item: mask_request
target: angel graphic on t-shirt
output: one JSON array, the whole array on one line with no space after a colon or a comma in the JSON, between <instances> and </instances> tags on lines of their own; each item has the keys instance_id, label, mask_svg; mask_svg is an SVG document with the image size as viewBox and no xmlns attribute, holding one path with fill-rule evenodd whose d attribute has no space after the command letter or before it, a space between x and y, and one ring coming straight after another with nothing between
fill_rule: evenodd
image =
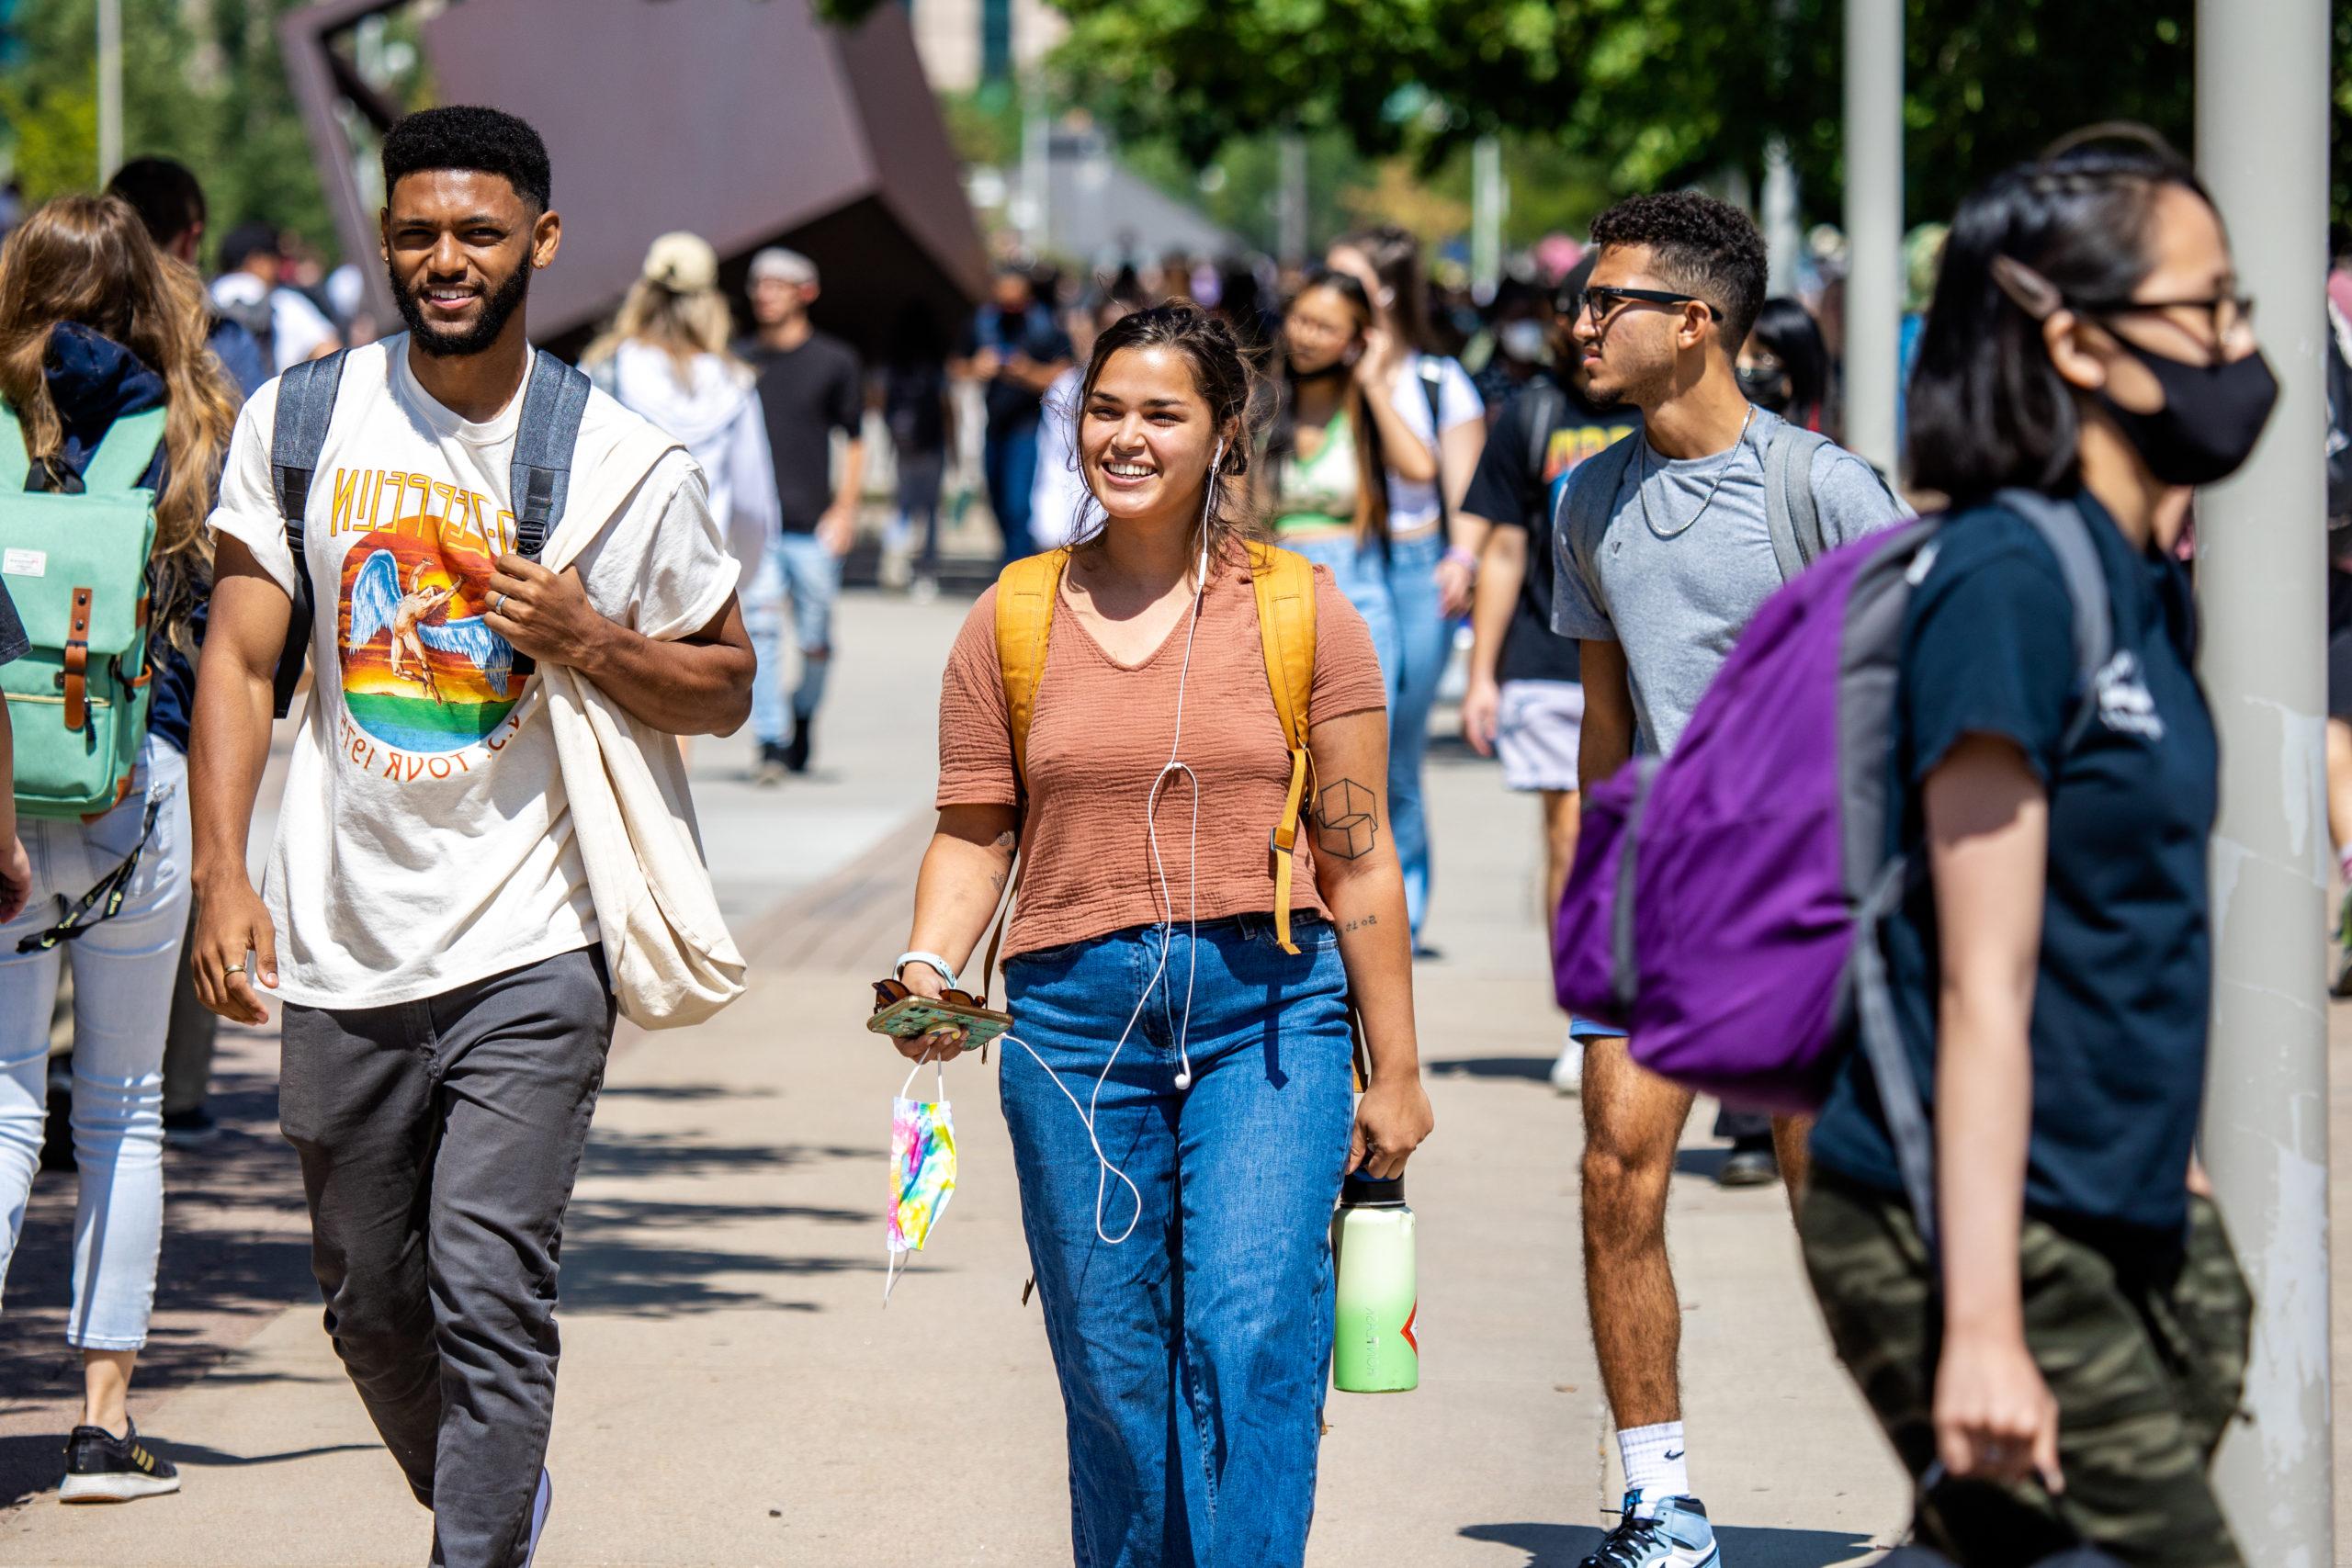
<instances>
[{"instance_id":1,"label":"angel graphic on t-shirt","mask_svg":"<svg viewBox=\"0 0 2352 1568\"><path fill-rule=\"evenodd\" d=\"M505 694L513 657L510 646L489 628L483 616L433 621L430 617L446 607L455 595L454 586L427 586L424 562L414 567L407 591L401 591L394 555L379 548L364 562L352 589L350 646L358 649L389 630L390 672L397 678L415 681L436 705L444 702L428 654L428 648L460 655L475 666L502 698Z\"/></svg>"}]
</instances>

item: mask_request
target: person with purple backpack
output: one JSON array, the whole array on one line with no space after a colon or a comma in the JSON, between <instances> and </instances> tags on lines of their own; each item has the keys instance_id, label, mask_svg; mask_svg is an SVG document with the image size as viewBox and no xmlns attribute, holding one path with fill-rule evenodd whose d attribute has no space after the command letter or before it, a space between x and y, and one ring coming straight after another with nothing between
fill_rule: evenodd
<instances>
[{"instance_id":1,"label":"person with purple backpack","mask_svg":"<svg viewBox=\"0 0 2352 1568\"><path fill-rule=\"evenodd\" d=\"M2205 1080L2211 966L2208 850L2217 801L2216 733L2197 674L2194 604L2176 549L2192 491L2245 462L2277 398L2219 216L2190 167L2149 131L2101 127L1995 179L1965 202L1952 230L1908 399L1908 446L1917 482L1952 498L1930 547L1914 558L1895 670L1885 837L1915 867L1880 930L1897 1048L1845 1053L1813 1136L1816 1176L1801 1214L1804 1254L1835 1343L1918 1486L1920 1539L1968 1566L2036 1562L2082 1544L2133 1568L2231 1568L2242 1562L2206 1473L2244 1385L2252 1300L2193 1156ZM2097 557L2087 579L2036 509L2053 504ZM1922 1112L1932 1142L1923 1203L1903 1122ZM2086 604L2102 611L2089 681L2078 654ZM1884 1080L1907 1077L1911 1113Z\"/></svg>"},{"instance_id":2,"label":"person with purple backpack","mask_svg":"<svg viewBox=\"0 0 2352 1568\"><path fill-rule=\"evenodd\" d=\"M1894 522L1903 510L1867 462L1747 401L1735 359L1766 298L1766 248L1752 220L1734 207L1693 192L1630 197L1604 213L1593 227L1598 260L1569 321L1591 402L1640 410L1645 434L1614 445L1575 468L1558 498L1553 630L1578 639L1586 704L1577 773L1585 795L1636 754L1670 754L1733 644L1760 605L1815 557ZM1620 1032L1578 1023L1589 1038L1584 1070L1583 1221L1589 1319L1627 1479L1623 1519L1586 1562L1594 1568L1706 1568L1722 1561L1704 1507L1690 1491L1678 1369L1681 1314L1665 1243L1665 1214L1675 1151L1694 1100L1690 1089L1634 1066ZM1775 1127L1792 1194L1803 1182L1803 1124L1786 1118Z\"/></svg>"}]
</instances>

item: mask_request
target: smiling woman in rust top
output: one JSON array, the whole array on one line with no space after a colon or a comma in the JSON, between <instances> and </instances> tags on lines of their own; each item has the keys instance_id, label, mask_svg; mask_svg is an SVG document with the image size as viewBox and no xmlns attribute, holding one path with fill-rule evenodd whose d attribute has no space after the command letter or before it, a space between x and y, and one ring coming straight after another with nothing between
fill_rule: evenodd
<instances>
[{"instance_id":1,"label":"smiling woman in rust top","mask_svg":"<svg viewBox=\"0 0 2352 1568\"><path fill-rule=\"evenodd\" d=\"M1102 334L1081 389L1077 448L1092 502L1080 544L1065 555L1017 565L973 609L946 667L941 710L940 826L922 865L910 947L966 969L1023 850L1004 969L1016 1029L1001 1062L1001 1094L1015 1148L1023 1219L1069 1416L1075 1558L1082 1564L1298 1563L1311 1517L1320 1411L1333 1331L1329 1219L1346 1171L1394 1177L1432 1125L1418 1069L1402 881L1387 826L1385 691L1368 634L1327 575L1249 536L1250 373L1227 328L1193 307L1171 304L1127 317ZM1275 849L1300 768L1279 705L1301 711L1308 815L1291 866ZM1369 1042L1369 1089L1351 1105L1348 1001L1353 996ZM1009 681L999 646L1033 647L1044 634L1042 671ZM910 957L901 976L918 994L937 995L949 978ZM936 1036L899 1045L910 1056L958 1048Z\"/></svg>"}]
</instances>

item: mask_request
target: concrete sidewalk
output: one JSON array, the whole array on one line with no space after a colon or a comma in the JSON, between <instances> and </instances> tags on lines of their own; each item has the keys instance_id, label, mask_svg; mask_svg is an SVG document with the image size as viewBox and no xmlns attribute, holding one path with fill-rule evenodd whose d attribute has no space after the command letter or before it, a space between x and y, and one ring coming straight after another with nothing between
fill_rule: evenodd
<instances>
[{"instance_id":1,"label":"concrete sidewalk","mask_svg":"<svg viewBox=\"0 0 2352 1568\"><path fill-rule=\"evenodd\" d=\"M558 1490L541 1564L979 1564L1069 1560L1061 1416L1037 1310L1019 1301L1027 1269L993 1073L973 1062L950 1071L962 1168L957 1199L887 1313L882 1309L884 1154L900 1059L862 1028L870 981L901 945L927 817L937 671L963 609L854 594L843 606L839 670L813 779L763 792L742 784L746 741L704 742L695 753L707 844L756 974L751 996L702 1029L619 1043L566 1237L563 1381L551 1460ZM1493 767L1442 748L1430 765L1440 879L1430 938L1446 954L1417 970L1418 1010L1440 1128L1411 1170L1421 1235L1423 1387L1408 1396L1332 1397L1312 1562L1570 1568L1597 1540L1616 1490L1612 1443L1586 1334L1577 1235L1577 1108L1544 1082L1562 1031L1546 992L1534 804L1505 794ZM0 1561L18 1564L407 1565L424 1561L429 1533L331 1354L301 1262L300 1205L290 1155L269 1135L272 1041L234 1042L235 1134L195 1161L174 1156L174 1218L165 1281L214 1269L221 1288L158 1325L182 1346L177 1376L142 1382L135 1412L185 1467L182 1495L119 1509L63 1509L50 1495L63 1414L54 1327L39 1348L14 1325L62 1301L55 1258L13 1280L0 1376L33 1368L41 1389L0 1409L0 1456L19 1505L0 1517ZM1779 1190L1719 1191L1702 1106L1675 1184L1672 1237L1686 1302L1684 1352L1693 1471L1738 1568L1830 1568L1889 1544L1906 1514L1903 1482L1822 1338ZM70 1224L71 1182L44 1182L33 1234Z\"/></svg>"}]
</instances>

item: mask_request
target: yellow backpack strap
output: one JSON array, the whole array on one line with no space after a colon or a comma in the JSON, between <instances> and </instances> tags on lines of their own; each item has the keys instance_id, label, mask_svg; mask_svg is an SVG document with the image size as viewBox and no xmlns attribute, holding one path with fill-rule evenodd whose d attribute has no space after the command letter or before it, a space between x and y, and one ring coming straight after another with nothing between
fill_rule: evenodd
<instances>
[{"instance_id":1,"label":"yellow backpack strap","mask_svg":"<svg viewBox=\"0 0 2352 1568\"><path fill-rule=\"evenodd\" d=\"M1278 942L1284 953L1298 953L1292 935L1290 913L1296 843L1308 773L1308 713L1316 649L1315 584L1311 562L1296 553L1253 542L1250 547L1262 651L1273 703L1291 755L1292 770L1283 812L1272 835L1275 876L1274 911Z\"/></svg>"},{"instance_id":2,"label":"yellow backpack strap","mask_svg":"<svg viewBox=\"0 0 2352 1568\"><path fill-rule=\"evenodd\" d=\"M1034 716L1036 694L1045 671L1056 599L1068 556L1067 550L1057 549L1018 560L1005 567L1000 576L994 613L996 638L1011 731L1012 750L1016 776L1025 793L1025 750Z\"/></svg>"},{"instance_id":3,"label":"yellow backpack strap","mask_svg":"<svg viewBox=\"0 0 2352 1568\"><path fill-rule=\"evenodd\" d=\"M1001 572L994 612L994 627L1007 709L1017 787L1025 798L1025 758L1037 693L1046 667L1054 610L1069 552L1064 548L1013 561ZM985 961L974 988L984 1004L1026 863L1023 846L1016 844L1011 886L995 921Z\"/></svg>"}]
</instances>

